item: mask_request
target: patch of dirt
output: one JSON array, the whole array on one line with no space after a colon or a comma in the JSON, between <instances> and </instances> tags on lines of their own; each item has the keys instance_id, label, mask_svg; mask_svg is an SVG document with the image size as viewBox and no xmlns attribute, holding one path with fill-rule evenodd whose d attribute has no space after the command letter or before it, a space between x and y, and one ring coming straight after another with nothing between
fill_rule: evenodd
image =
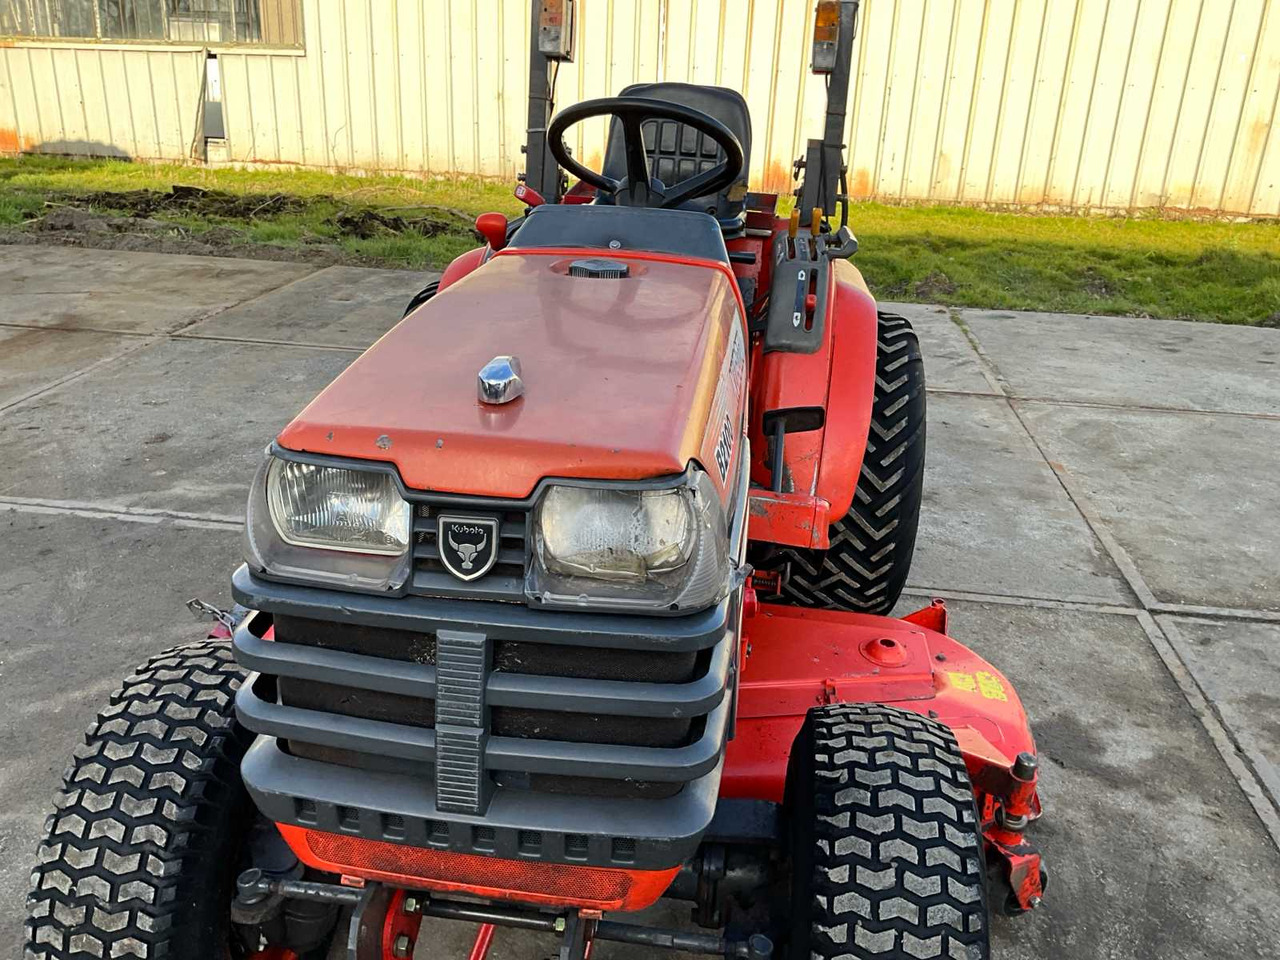
<instances>
[{"instance_id":1,"label":"patch of dirt","mask_svg":"<svg viewBox=\"0 0 1280 960\"><path fill-rule=\"evenodd\" d=\"M94 192L64 196L65 201L75 205L128 212L131 216L149 216L154 213L167 212L232 219L267 218L305 210L308 200L285 194L254 194L242 195L190 186L174 185L169 192L143 190L112 192Z\"/></svg>"},{"instance_id":2,"label":"patch of dirt","mask_svg":"<svg viewBox=\"0 0 1280 960\"><path fill-rule=\"evenodd\" d=\"M1276 329L1280 329L1280 312L1276 312L1258 322L1258 326Z\"/></svg>"},{"instance_id":3,"label":"patch of dirt","mask_svg":"<svg viewBox=\"0 0 1280 960\"><path fill-rule=\"evenodd\" d=\"M386 209L352 206L332 194L303 197L280 193L243 195L175 184L168 192L145 190L75 194L60 198L67 204L84 208L124 212L134 218L171 213L217 220L267 220L284 215L299 214L318 203L339 207L339 212L327 221L344 236L367 238L384 234L413 232L423 236L433 236L445 231L473 231L473 219L459 211L441 207L399 208L413 213L404 216Z\"/></svg>"},{"instance_id":4,"label":"patch of dirt","mask_svg":"<svg viewBox=\"0 0 1280 960\"><path fill-rule=\"evenodd\" d=\"M31 222L31 229L43 232L63 232L74 231L90 233L148 233L180 231L178 226L146 217L126 216L122 217L106 216L73 206L61 206L53 209L43 217Z\"/></svg>"},{"instance_id":5,"label":"patch of dirt","mask_svg":"<svg viewBox=\"0 0 1280 960\"><path fill-rule=\"evenodd\" d=\"M474 232L472 221L452 211L440 210L412 217L404 217L367 208L363 209L344 210L327 221L339 230L342 235L368 239L378 236L414 233L426 237L463 230Z\"/></svg>"},{"instance_id":6,"label":"patch of dirt","mask_svg":"<svg viewBox=\"0 0 1280 960\"><path fill-rule=\"evenodd\" d=\"M935 301L940 297L954 294L959 287L944 273L940 271L933 271L924 278L916 282L912 288L915 299L928 302Z\"/></svg>"},{"instance_id":7,"label":"patch of dirt","mask_svg":"<svg viewBox=\"0 0 1280 960\"><path fill-rule=\"evenodd\" d=\"M314 263L395 266L377 258L350 254L328 237L311 238L290 246L256 242L235 225L220 225L198 233L181 224L159 218L166 214L196 217L216 222L220 220L269 222L277 217L305 212L312 203L338 207L338 212L324 221L337 231L339 239L415 234L426 238L449 233L475 235L472 218L459 211L440 207L417 207L392 210L346 205L341 199L326 195L305 198L284 194L241 195L189 186L174 185L169 192L143 190L59 195L47 202L45 212L17 228L0 229L0 244L52 244L118 250L245 258Z\"/></svg>"},{"instance_id":8,"label":"patch of dirt","mask_svg":"<svg viewBox=\"0 0 1280 960\"><path fill-rule=\"evenodd\" d=\"M1105 299L1113 296L1115 292L1110 286L1104 277L1092 268L1087 268L1082 278L1082 286L1086 293L1096 298Z\"/></svg>"}]
</instances>

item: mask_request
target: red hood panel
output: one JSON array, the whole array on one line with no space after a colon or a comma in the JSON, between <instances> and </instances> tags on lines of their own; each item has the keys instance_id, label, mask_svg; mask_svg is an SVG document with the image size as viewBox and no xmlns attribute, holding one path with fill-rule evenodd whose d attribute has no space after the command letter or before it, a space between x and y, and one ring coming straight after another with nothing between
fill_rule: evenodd
<instances>
[{"instance_id":1,"label":"red hood panel","mask_svg":"<svg viewBox=\"0 0 1280 960\"><path fill-rule=\"evenodd\" d=\"M731 324L737 321L736 296L726 272L710 266L630 259L631 276L622 280L573 278L564 273L569 258L513 252L501 254L424 305L381 338L327 388L277 438L286 449L395 463L409 488L522 498L545 476L633 479L679 473L698 453ZM510 353L521 360L525 396L499 407L477 400L477 374L486 361Z\"/></svg>"}]
</instances>

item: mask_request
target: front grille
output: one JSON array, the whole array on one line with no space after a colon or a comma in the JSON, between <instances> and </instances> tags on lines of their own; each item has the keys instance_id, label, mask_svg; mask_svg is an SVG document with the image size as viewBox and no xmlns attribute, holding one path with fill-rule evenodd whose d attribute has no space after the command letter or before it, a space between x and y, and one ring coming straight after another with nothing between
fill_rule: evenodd
<instances>
[{"instance_id":1,"label":"front grille","mask_svg":"<svg viewBox=\"0 0 1280 960\"><path fill-rule=\"evenodd\" d=\"M716 652L710 649L670 651L583 647L496 637L491 644L490 675L647 685L689 684L708 675ZM680 748L695 742L705 733L705 715L680 711L656 717L603 710L575 711L558 708L554 695L515 704L494 703L489 707L488 732L494 737L516 740L652 748ZM273 699L282 706L332 716L385 723L418 730L435 730L437 707L434 697L319 679L314 675L294 676L283 670L274 677ZM435 633L363 626L288 615L276 615L270 647L319 650L438 670ZM493 772L495 785L512 789L601 797L651 798L673 796L683 784L632 777L623 779L502 770ZM288 737L281 744L291 755L363 769L386 770L395 768L379 755L309 741L304 737ZM429 763L420 768L429 775Z\"/></svg>"},{"instance_id":2,"label":"front grille","mask_svg":"<svg viewBox=\"0 0 1280 960\"><path fill-rule=\"evenodd\" d=\"M414 511L413 574L409 592L417 595L525 602L524 581L526 555L526 538L528 527L528 510L476 510L456 507L447 501L415 503ZM473 581L462 581L449 572L441 560L437 543L437 518L441 513L497 519L499 523L499 551L494 566L483 576Z\"/></svg>"},{"instance_id":3,"label":"front grille","mask_svg":"<svg viewBox=\"0 0 1280 960\"><path fill-rule=\"evenodd\" d=\"M699 658L705 662L710 656L693 651L667 652L599 649L586 651L563 645L499 640L494 649L492 670L531 675L654 683L682 683L693 679ZM491 709L490 728L492 735L522 739L655 747L676 747L688 743L695 726L691 718L610 716L593 713L569 713L555 710L496 706ZM277 679L278 701L283 705L355 718L395 723L422 729L435 729L435 700L283 676ZM276 617L274 635L277 642L374 655L396 661L435 665L435 636L396 630L381 630L288 616ZM635 781L620 783L594 778L567 778L541 774L499 777L500 784L517 788L600 796L667 796L679 790L679 784ZM295 755L373 769L384 767L374 758L348 752L334 753L304 742L288 743L288 749Z\"/></svg>"},{"instance_id":4,"label":"front grille","mask_svg":"<svg viewBox=\"0 0 1280 960\"><path fill-rule=\"evenodd\" d=\"M714 813L731 710L735 656L739 644L737 595L707 610L679 617L631 617L533 610L523 604L475 602L427 596L377 597L268 582L242 567L233 575L233 596L254 611L233 632L234 655L249 674L237 693L236 714L244 729L259 735L240 765L245 784L262 814L279 823L393 843L411 850L424 846L508 858L667 870L691 856ZM455 669L470 650L483 667L472 683Z\"/></svg>"}]
</instances>

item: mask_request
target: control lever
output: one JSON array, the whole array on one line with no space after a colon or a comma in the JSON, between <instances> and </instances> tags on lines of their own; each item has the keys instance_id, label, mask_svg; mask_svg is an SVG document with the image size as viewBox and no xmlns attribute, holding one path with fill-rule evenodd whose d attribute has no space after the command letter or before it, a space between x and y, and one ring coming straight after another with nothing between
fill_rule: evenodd
<instances>
[{"instance_id":1,"label":"control lever","mask_svg":"<svg viewBox=\"0 0 1280 960\"><path fill-rule=\"evenodd\" d=\"M828 239L822 250L828 259L844 259L853 255L857 252L859 246L857 240L846 225L842 225L836 233Z\"/></svg>"},{"instance_id":2,"label":"control lever","mask_svg":"<svg viewBox=\"0 0 1280 960\"><path fill-rule=\"evenodd\" d=\"M514 194L515 198L526 204L529 208L533 208L546 204L545 198L536 190L524 183L518 183L514 190Z\"/></svg>"}]
</instances>

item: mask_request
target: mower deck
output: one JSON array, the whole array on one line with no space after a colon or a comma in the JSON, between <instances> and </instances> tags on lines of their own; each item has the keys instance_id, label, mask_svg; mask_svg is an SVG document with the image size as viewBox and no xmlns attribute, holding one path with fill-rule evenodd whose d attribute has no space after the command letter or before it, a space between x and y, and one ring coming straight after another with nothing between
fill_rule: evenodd
<instances>
[{"instance_id":1,"label":"mower deck","mask_svg":"<svg viewBox=\"0 0 1280 960\"><path fill-rule=\"evenodd\" d=\"M993 763L1011 767L1018 754L1034 749L1028 721L1013 686L995 667L946 634L946 607L941 601L901 619L760 603L745 622L747 647L737 711L737 734L727 747L722 796L763 797L782 802L786 759L805 713L814 706L850 702L877 702L924 714L952 727L973 768Z\"/></svg>"}]
</instances>

